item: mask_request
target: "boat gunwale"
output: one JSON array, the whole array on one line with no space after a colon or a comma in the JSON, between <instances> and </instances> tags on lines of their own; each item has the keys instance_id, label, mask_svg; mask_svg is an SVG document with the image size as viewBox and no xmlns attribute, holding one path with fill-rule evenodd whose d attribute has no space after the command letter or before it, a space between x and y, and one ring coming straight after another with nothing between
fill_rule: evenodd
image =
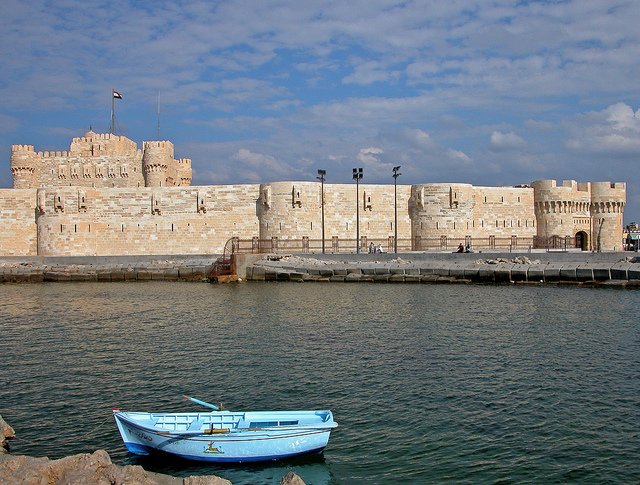
<instances>
[{"instance_id":1,"label":"boat gunwale","mask_svg":"<svg viewBox=\"0 0 640 485\"><path fill-rule=\"evenodd\" d=\"M172 437L192 440L196 437L202 437L208 440L225 437L236 434L243 434L253 432L258 432L267 433L271 432L279 434L276 436L271 436L263 438L252 437L252 438L247 437L246 441L261 439L273 439L328 432L338 427L338 423L332 420L327 423L323 423L316 425L290 425L263 427L239 428L228 428L226 432L218 431L213 434L206 433L206 429L176 431L176 430L161 429L156 426L149 427L136 421L128 416L129 412L118 410L114 410L114 418L123 422L123 423L153 435L170 439ZM151 415L154 413L135 412L141 414ZM288 431L290 434L282 434ZM174 413L163 413L166 414L176 414Z\"/></svg>"}]
</instances>

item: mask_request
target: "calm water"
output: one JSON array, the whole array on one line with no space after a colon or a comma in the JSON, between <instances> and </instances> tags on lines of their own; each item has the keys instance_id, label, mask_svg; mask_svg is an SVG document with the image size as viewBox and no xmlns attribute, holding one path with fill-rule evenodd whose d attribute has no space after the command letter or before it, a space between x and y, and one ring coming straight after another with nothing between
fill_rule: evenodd
<instances>
[{"instance_id":1,"label":"calm water","mask_svg":"<svg viewBox=\"0 0 640 485\"><path fill-rule=\"evenodd\" d=\"M150 470L177 475L216 474L239 484L277 484L290 468L309 485L336 484L585 484L640 483L640 333L640 292L601 289L501 286L272 283L231 285L143 283L0 285L0 413L18 434L11 452L52 458L104 448L117 464L139 464ZM288 462L246 466L203 466L128 455L111 417L111 408L157 411L203 409L180 398L185 393L235 410L331 408L339 424L324 454Z\"/></svg>"}]
</instances>

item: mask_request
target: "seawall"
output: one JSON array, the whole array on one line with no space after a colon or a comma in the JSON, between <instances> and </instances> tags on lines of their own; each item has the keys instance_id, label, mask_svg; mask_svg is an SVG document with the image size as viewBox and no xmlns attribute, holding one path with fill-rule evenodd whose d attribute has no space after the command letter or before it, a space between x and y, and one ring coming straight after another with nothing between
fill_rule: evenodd
<instances>
[{"instance_id":1,"label":"seawall","mask_svg":"<svg viewBox=\"0 0 640 485\"><path fill-rule=\"evenodd\" d=\"M260 281L374 282L397 283L442 283L539 284L544 283L640 287L640 259L635 253L541 252L519 253L451 253L315 254L308 253L295 255L243 254L237 255L237 269L239 280ZM0 282L111 282L134 281L208 281L207 277L218 255L166 255L82 257L0 257ZM224 279L220 281L235 281L235 278Z\"/></svg>"},{"instance_id":2,"label":"seawall","mask_svg":"<svg viewBox=\"0 0 640 485\"><path fill-rule=\"evenodd\" d=\"M595 286L613 286L640 287L640 257L627 257L619 253L530 253L518 255L513 253L423 254L396 254L352 255L349 259L341 255L268 256L247 266L245 275L239 275L250 281L376 282L383 283L478 283L501 284L575 284Z\"/></svg>"},{"instance_id":3,"label":"seawall","mask_svg":"<svg viewBox=\"0 0 640 485\"><path fill-rule=\"evenodd\" d=\"M168 256L157 255L153 256L72 257L8 257L0 258L0 282L98 282L141 281L207 281L206 276L217 255L186 255L182 256L172 255Z\"/></svg>"}]
</instances>

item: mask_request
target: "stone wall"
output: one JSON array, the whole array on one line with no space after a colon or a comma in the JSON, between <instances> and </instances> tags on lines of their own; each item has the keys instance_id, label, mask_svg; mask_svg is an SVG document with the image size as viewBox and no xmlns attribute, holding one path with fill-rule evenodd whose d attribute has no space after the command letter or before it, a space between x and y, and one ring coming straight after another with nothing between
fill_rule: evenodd
<instances>
[{"instance_id":1,"label":"stone wall","mask_svg":"<svg viewBox=\"0 0 640 485\"><path fill-rule=\"evenodd\" d=\"M32 189L0 189L0 255L9 256L28 256L37 254L37 228L35 220L36 200L36 191Z\"/></svg>"},{"instance_id":2,"label":"stone wall","mask_svg":"<svg viewBox=\"0 0 640 485\"><path fill-rule=\"evenodd\" d=\"M477 187L467 184L421 184L412 187L411 219L413 227L413 236L424 238L452 237L462 239L468 236L475 238L502 237L519 237L530 238L536 234L535 223L535 214L533 208L533 189L528 187Z\"/></svg>"},{"instance_id":3,"label":"stone wall","mask_svg":"<svg viewBox=\"0 0 640 485\"><path fill-rule=\"evenodd\" d=\"M230 237L303 241L304 237L317 242L312 246L318 248L322 233L321 183L317 182L276 182L259 185L109 188L74 186L57 186L34 189L7 189L0 191L0 214L4 229L0 238L0 255L81 256L163 254L219 254ZM468 240L474 245L482 239L504 238L508 247L510 240L532 240L534 236L584 237L584 249L600 249L604 251L621 250L625 184L604 182L580 185L571 180L558 188L553 181L538 181L531 187L476 187L466 184L397 185L398 241L432 240L437 242L420 249L451 249L451 246L438 247L438 238L448 238L450 244ZM329 252L356 250L356 205L359 212L359 232L363 249L371 241L390 248L395 234L394 185L360 184L356 199L356 184L324 184L325 239ZM340 247L334 248L332 238L336 238Z\"/></svg>"},{"instance_id":4,"label":"stone wall","mask_svg":"<svg viewBox=\"0 0 640 485\"><path fill-rule=\"evenodd\" d=\"M516 236L529 238L536 235L536 218L534 208L534 190L529 187L476 187L475 192L476 206L474 212L475 232L482 237L493 235L500 237Z\"/></svg>"},{"instance_id":5,"label":"stone wall","mask_svg":"<svg viewBox=\"0 0 640 485\"><path fill-rule=\"evenodd\" d=\"M325 239L330 240L333 236L343 240L355 240L357 212L359 212L359 236L368 240L385 241L395 233L394 223L394 185L359 184L357 188L355 184L324 184ZM260 221L260 233L262 240L277 237L283 239L298 239L305 237L318 240L322 239L322 227L321 184L314 182L279 182L261 185L258 207L258 217ZM411 191L411 186L397 186L398 225L398 238L410 238L411 227L408 211L408 202Z\"/></svg>"},{"instance_id":6,"label":"stone wall","mask_svg":"<svg viewBox=\"0 0 640 485\"><path fill-rule=\"evenodd\" d=\"M259 235L259 226L255 210L255 202L258 196L258 185L235 185L237 186L175 187L168 188L112 189L46 188L38 190L38 245L37 254L45 256L62 255L92 256L97 255L175 254L213 254L222 252L226 241L233 236L249 238Z\"/></svg>"}]
</instances>

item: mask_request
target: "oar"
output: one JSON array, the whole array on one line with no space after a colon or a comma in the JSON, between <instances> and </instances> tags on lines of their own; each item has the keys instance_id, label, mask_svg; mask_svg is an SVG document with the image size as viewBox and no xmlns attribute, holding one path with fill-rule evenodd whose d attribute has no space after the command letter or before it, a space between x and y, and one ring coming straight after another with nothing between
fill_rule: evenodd
<instances>
[{"instance_id":1,"label":"oar","mask_svg":"<svg viewBox=\"0 0 640 485\"><path fill-rule=\"evenodd\" d=\"M189 400L193 402L212 409L220 411L222 410L222 405L218 406L205 402L201 400L184 395L183 396L184 398Z\"/></svg>"}]
</instances>

